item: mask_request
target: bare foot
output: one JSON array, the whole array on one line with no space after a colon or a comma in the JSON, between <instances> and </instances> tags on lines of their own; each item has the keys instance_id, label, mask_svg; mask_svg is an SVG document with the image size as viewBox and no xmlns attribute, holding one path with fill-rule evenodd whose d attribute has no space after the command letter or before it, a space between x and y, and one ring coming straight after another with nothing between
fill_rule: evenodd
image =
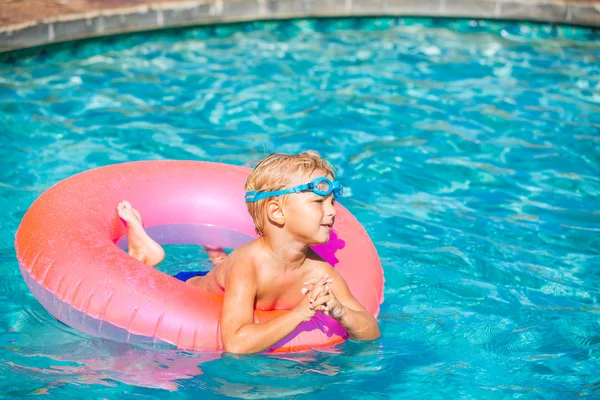
<instances>
[{"instance_id":1,"label":"bare foot","mask_svg":"<svg viewBox=\"0 0 600 400\"><path fill-rule=\"evenodd\" d=\"M204 245L206 246L203 246L205 251L206 251L209 258L214 265L217 266L221 264L227 256L227 254L224 249L218 246L208 245Z\"/></svg>"},{"instance_id":2,"label":"bare foot","mask_svg":"<svg viewBox=\"0 0 600 400\"><path fill-rule=\"evenodd\" d=\"M165 255L164 251L160 245L149 236L143 228L141 216L137 210L132 207L130 203L126 201L122 201L117 207L119 217L126 222L127 227L128 247L128 253L133 257L149 266L153 267L162 261Z\"/></svg>"}]
</instances>

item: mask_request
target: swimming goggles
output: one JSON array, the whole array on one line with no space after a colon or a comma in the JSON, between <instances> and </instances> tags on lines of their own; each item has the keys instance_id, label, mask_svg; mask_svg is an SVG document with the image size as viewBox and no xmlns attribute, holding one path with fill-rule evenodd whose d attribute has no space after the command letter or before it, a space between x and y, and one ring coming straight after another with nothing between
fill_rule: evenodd
<instances>
[{"instance_id":1,"label":"swimming goggles","mask_svg":"<svg viewBox=\"0 0 600 400\"><path fill-rule=\"evenodd\" d=\"M311 191L317 195L325 197L332 193L335 199L342 196L343 188L340 182L336 181L332 181L325 177L318 177L309 183L296 186L291 188L268 192L254 191L246 192L245 197L247 203L256 202L267 198L290 194Z\"/></svg>"}]
</instances>

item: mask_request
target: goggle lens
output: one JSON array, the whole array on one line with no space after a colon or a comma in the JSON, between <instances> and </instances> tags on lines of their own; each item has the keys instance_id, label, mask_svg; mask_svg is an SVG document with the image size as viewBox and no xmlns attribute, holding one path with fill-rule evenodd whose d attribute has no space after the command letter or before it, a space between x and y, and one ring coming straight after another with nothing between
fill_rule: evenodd
<instances>
[{"instance_id":1,"label":"goggle lens","mask_svg":"<svg viewBox=\"0 0 600 400\"><path fill-rule=\"evenodd\" d=\"M338 182L333 182L326 178L323 177L315 179L309 187L309 189L316 194L322 196L327 196L333 192L334 197L336 199L342 195L343 191L342 185Z\"/></svg>"},{"instance_id":2,"label":"goggle lens","mask_svg":"<svg viewBox=\"0 0 600 400\"><path fill-rule=\"evenodd\" d=\"M330 193L332 189L331 184L330 186L330 181L320 181L322 182L318 182L315 188L317 190L320 192L326 193Z\"/></svg>"}]
</instances>

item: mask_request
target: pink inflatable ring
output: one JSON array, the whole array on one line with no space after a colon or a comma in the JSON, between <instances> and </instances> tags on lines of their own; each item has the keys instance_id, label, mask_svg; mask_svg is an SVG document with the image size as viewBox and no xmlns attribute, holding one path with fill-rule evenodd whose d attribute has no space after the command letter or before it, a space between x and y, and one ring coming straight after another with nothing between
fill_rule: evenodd
<instances>
[{"instance_id":1,"label":"pink inflatable ring","mask_svg":"<svg viewBox=\"0 0 600 400\"><path fill-rule=\"evenodd\" d=\"M116 205L124 199L130 200L142 214L145 226L151 236L161 244L213 244L234 248L256 237L253 224L244 202L244 185L250 169L224 164L189 161L145 161L108 166L80 173L56 184L40 196L27 211L16 234L16 253L24 280L35 297L58 320L85 333L124 342L166 342L185 350L222 350L219 322L222 304L222 296L200 290L158 270L146 266L123 251L126 231L116 212ZM335 228L328 244L314 248L344 277L354 297L376 317L383 297L383 279L382 268L373 244L360 224L345 208L338 204ZM289 352L333 345L347 339L347 334L338 322L318 312L312 320L302 324L291 334L271 348L270 352ZM288 311L283 310L255 311L256 322L265 321Z\"/></svg>"}]
</instances>

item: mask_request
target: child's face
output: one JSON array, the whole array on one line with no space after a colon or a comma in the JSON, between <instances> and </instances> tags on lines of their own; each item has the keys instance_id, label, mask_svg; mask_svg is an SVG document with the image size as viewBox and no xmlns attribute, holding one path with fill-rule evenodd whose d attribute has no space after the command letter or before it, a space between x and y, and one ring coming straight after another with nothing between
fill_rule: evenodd
<instances>
[{"instance_id":1,"label":"child's face","mask_svg":"<svg viewBox=\"0 0 600 400\"><path fill-rule=\"evenodd\" d=\"M289 195L286 203L283 207L285 218L285 223L284 228L299 240L309 245L325 243L328 241L332 230L336 212L334 208L335 201L332 193L325 197L323 197L311 192L304 192L296 194ZM317 170L310 174L298 175L291 181L289 186L291 187L311 182L315 178L323 176L333 180L332 176L321 170Z\"/></svg>"}]
</instances>

